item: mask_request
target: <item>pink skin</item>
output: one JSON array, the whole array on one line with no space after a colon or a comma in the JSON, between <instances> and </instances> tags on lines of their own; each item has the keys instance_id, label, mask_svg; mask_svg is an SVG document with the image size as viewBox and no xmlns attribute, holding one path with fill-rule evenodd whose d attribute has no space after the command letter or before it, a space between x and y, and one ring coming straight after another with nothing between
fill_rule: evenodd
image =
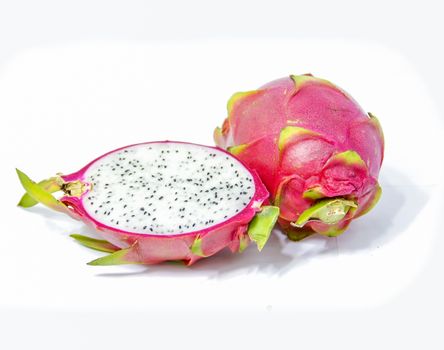
<instances>
[{"instance_id":1,"label":"pink skin","mask_svg":"<svg viewBox=\"0 0 444 350\"><path fill-rule=\"evenodd\" d=\"M342 90L329 82L309 76L300 76L280 79L267 84L256 90L232 100L228 117L224 122L222 128L215 131L216 144L225 148L242 145L232 149L233 153L251 168L257 171L270 193L271 198L281 209L279 221L284 230L291 233L310 230L329 235L335 235L344 231L352 219L368 211L377 201L379 190L377 179L383 158L384 144L382 131L376 118L365 113L352 97ZM338 197L354 200L358 205L358 210L349 212L337 225L327 225L321 222L307 223L302 231L289 224L296 221L300 215L314 203L315 199L304 197L304 191L317 189L321 198ZM306 129L309 133L292 134L279 149L279 142L282 130L288 126ZM363 161L359 164L350 164L342 159L335 159L335 155L346 151L355 151Z\"/></svg>"},{"instance_id":2,"label":"pink skin","mask_svg":"<svg viewBox=\"0 0 444 350\"><path fill-rule=\"evenodd\" d=\"M205 256L213 255L227 246L234 252L239 250L240 239L248 240L247 229L249 223L260 209L261 205L268 197L268 192L255 171L251 171L256 190L255 194L249 204L240 212L226 221L201 230L186 233L165 235L140 234L125 231L105 225L91 217L84 207L83 202L89 191L84 192L80 197L64 196L59 200L67 205L74 217L81 220L90 226L98 230L103 237L117 247L123 248L134 247L124 259L128 261L149 264L153 264L169 260L181 260L190 265L203 257L195 255L189 249L197 237L202 239L201 247ZM131 145L114 150L105 154L94 160L77 172L62 177L65 182L79 181L86 184L85 174L91 165L100 159L110 154L135 145ZM159 142L148 142L141 144L162 143L168 143L173 141L163 141ZM213 148L226 153L232 157L232 155L219 148L204 146L209 148ZM186 142L173 142L177 144Z\"/></svg>"}]
</instances>

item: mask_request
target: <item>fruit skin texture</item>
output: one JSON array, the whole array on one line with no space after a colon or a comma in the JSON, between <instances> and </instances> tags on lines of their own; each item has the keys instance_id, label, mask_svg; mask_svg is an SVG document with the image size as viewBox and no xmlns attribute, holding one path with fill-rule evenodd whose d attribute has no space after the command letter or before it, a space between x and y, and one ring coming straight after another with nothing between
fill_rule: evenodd
<instances>
[{"instance_id":1,"label":"fruit skin texture","mask_svg":"<svg viewBox=\"0 0 444 350\"><path fill-rule=\"evenodd\" d=\"M300 240L315 232L329 236L336 236L344 231L352 220L368 212L377 202L382 191L377 181L383 158L384 138L380 124L374 115L365 113L351 96L330 82L308 74L279 79L269 83L256 90L234 94L228 103L228 115L221 128L216 128L214 136L217 145L228 150L257 172L269 191L273 203L280 207L279 223L290 239ZM315 205L324 206L313 211Z\"/></svg>"},{"instance_id":2,"label":"fruit skin texture","mask_svg":"<svg viewBox=\"0 0 444 350\"><path fill-rule=\"evenodd\" d=\"M111 253L111 254L88 263L92 265L141 264L154 264L166 261L181 261L187 265L191 265L200 259L210 256L227 247L233 252L242 251L252 239L258 244L259 251L263 247L278 217L278 208L261 205L268 199L268 192L258 176L254 171L250 171L256 190L254 195L250 202L242 211L223 222L201 230L182 234L160 235L129 232L105 225L91 217L82 203L87 197L91 185L85 181L85 171L98 160L111 153L136 145L131 145L110 152L96 159L77 172L67 175L61 175L41 182L37 184L18 169L17 172L20 180L27 193L22 198L18 206L28 207L41 203L54 210L65 213L76 219L81 220L100 234L106 240L99 240L75 234L71 236L81 243L93 249ZM65 191L65 195L59 199L52 196L50 192L55 192L59 190ZM182 142L163 141L171 143L182 144ZM232 155L222 150L218 149L231 157Z\"/></svg>"}]
</instances>

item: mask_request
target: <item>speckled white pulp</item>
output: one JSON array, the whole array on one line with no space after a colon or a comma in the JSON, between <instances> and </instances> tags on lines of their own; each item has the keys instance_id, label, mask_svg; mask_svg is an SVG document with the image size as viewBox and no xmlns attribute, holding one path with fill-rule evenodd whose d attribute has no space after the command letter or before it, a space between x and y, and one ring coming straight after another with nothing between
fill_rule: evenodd
<instances>
[{"instance_id":1,"label":"speckled white pulp","mask_svg":"<svg viewBox=\"0 0 444 350\"><path fill-rule=\"evenodd\" d=\"M154 143L132 146L112 153L96 161L86 172L86 181L92 184L92 189L84 198L84 207L94 219L108 226L131 232L150 234L177 234L195 231L226 221L246 207L254 195L255 187L251 173L236 159L217 149L197 145L167 142L169 143Z\"/></svg>"}]
</instances>

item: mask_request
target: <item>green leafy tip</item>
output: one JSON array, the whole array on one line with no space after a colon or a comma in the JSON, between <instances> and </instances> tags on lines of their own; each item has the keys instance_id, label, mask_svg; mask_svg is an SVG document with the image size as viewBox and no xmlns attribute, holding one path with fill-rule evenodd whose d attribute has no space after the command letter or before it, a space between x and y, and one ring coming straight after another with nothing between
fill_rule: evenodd
<instances>
[{"instance_id":1,"label":"green leafy tip","mask_svg":"<svg viewBox=\"0 0 444 350\"><path fill-rule=\"evenodd\" d=\"M56 177L51 177L51 178L44 180L40 181L37 185L50 193L53 193L58 191L61 190L60 182L60 178ZM39 202L35 200L27 193L25 193L18 204L18 206L22 207L27 208L34 206Z\"/></svg>"},{"instance_id":2,"label":"green leafy tip","mask_svg":"<svg viewBox=\"0 0 444 350\"><path fill-rule=\"evenodd\" d=\"M279 150L282 151L290 140L294 140L294 138L298 136L309 135L318 135L318 134L308 129L302 128L303 127L291 126L285 126L281 131L279 136L278 145Z\"/></svg>"},{"instance_id":3,"label":"green leafy tip","mask_svg":"<svg viewBox=\"0 0 444 350\"><path fill-rule=\"evenodd\" d=\"M324 223L329 225L333 225L337 223L344 218L348 211L352 208L358 208L355 202L341 198L334 198L332 199L326 199L320 200L303 212L295 223L292 223L293 226L298 227L303 227L308 221L313 219L322 221Z\"/></svg>"},{"instance_id":4,"label":"green leafy tip","mask_svg":"<svg viewBox=\"0 0 444 350\"><path fill-rule=\"evenodd\" d=\"M234 155L238 155L247 149L248 145L246 144L242 144L240 145L228 147L228 149L227 149L230 153Z\"/></svg>"},{"instance_id":5,"label":"green leafy tip","mask_svg":"<svg viewBox=\"0 0 444 350\"><path fill-rule=\"evenodd\" d=\"M259 251L261 251L266 243L277 220L279 213L279 208L274 206L264 206L260 212L255 216L251 222L248 227L248 235L252 241L256 242Z\"/></svg>"},{"instance_id":6,"label":"green leafy tip","mask_svg":"<svg viewBox=\"0 0 444 350\"><path fill-rule=\"evenodd\" d=\"M359 155L358 153L352 150L348 150L337 154L332 157L330 161L338 161L342 162L347 165L353 166L357 166L366 168L366 164Z\"/></svg>"},{"instance_id":7,"label":"green leafy tip","mask_svg":"<svg viewBox=\"0 0 444 350\"><path fill-rule=\"evenodd\" d=\"M235 104L239 101L249 96L251 96L259 92L259 90L251 90L253 91L239 92L238 92L232 95L227 104L227 109L229 115L231 113L233 109Z\"/></svg>"},{"instance_id":8,"label":"green leafy tip","mask_svg":"<svg viewBox=\"0 0 444 350\"><path fill-rule=\"evenodd\" d=\"M127 259L129 253L130 253L134 246L125 249L121 249L103 257L99 258L87 263L88 265L97 266L109 266L113 265L132 264L137 264L142 262L137 262L131 261Z\"/></svg>"},{"instance_id":9,"label":"green leafy tip","mask_svg":"<svg viewBox=\"0 0 444 350\"><path fill-rule=\"evenodd\" d=\"M324 195L321 190L321 188L313 188L306 190L303 194L303 198L315 200L322 198Z\"/></svg>"},{"instance_id":10,"label":"green leafy tip","mask_svg":"<svg viewBox=\"0 0 444 350\"><path fill-rule=\"evenodd\" d=\"M239 239L239 253L242 253L246 248L248 246L249 240L248 236L244 234L242 234Z\"/></svg>"},{"instance_id":11,"label":"green leafy tip","mask_svg":"<svg viewBox=\"0 0 444 350\"><path fill-rule=\"evenodd\" d=\"M78 234L71 234L70 237L74 238L77 242L89 248L100 251L111 253L112 253L121 249L120 248L115 246L107 241L106 240L102 240L89 237Z\"/></svg>"},{"instance_id":12,"label":"green leafy tip","mask_svg":"<svg viewBox=\"0 0 444 350\"><path fill-rule=\"evenodd\" d=\"M315 81L320 79L314 77L310 74L303 74L301 75L290 75L290 77L293 81L296 87L299 87L306 83L308 81Z\"/></svg>"},{"instance_id":13,"label":"green leafy tip","mask_svg":"<svg viewBox=\"0 0 444 350\"><path fill-rule=\"evenodd\" d=\"M312 74L308 73L309 74L297 75L290 75L291 80L292 79L297 90L301 89L306 83L310 82L319 84L323 85L339 90L334 84L327 80L320 78L314 77Z\"/></svg>"},{"instance_id":14,"label":"green leafy tip","mask_svg":"<svg viewBox=\"0 0 444 350\"><path fill-rule=\"evenodd\" d=\"M202 249L202 238L198 237L197 236L190 248L191 251L194 255L202 257L206 257L208 255L205 255Z\"/></svg>"},{"instance_id":15,"label":"green leafy tip","mask_svg":"<svg viewBox=\"0 0 444 350\"><path fill-rule=\"evenodd\" d=\"M35 201L43 204L52 209L57 211L66 213L68 209L63 203L58 200L49 192L37 184L33 181L25 174L18 169L16 169L17 174L22 185L28 195Z\"/></svg>"}]
</instances>

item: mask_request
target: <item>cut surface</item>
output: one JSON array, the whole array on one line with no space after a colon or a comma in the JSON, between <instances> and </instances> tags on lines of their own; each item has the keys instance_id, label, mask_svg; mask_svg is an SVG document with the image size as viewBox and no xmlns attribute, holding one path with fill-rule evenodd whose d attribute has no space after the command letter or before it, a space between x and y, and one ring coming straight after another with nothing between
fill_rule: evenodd
<instances>
[{"instance_id":1,"label":"cut surface","mask_svg":"<svg viewBox=\"0 0 444 350\"><path fill-rule=\"evenodd\" d=\"M239 161L223 151L213 148L191 144L170 142L158 142L131 146L108 154L91 164L85 173L85 181L92 184L92 189L83 196L83 205L88 214L97 221L111 227L129 232L160 235L179 234L201 230L225 221L242 211L251 201L255 192L253 176Z\"/></svg>"}]
</instances>

